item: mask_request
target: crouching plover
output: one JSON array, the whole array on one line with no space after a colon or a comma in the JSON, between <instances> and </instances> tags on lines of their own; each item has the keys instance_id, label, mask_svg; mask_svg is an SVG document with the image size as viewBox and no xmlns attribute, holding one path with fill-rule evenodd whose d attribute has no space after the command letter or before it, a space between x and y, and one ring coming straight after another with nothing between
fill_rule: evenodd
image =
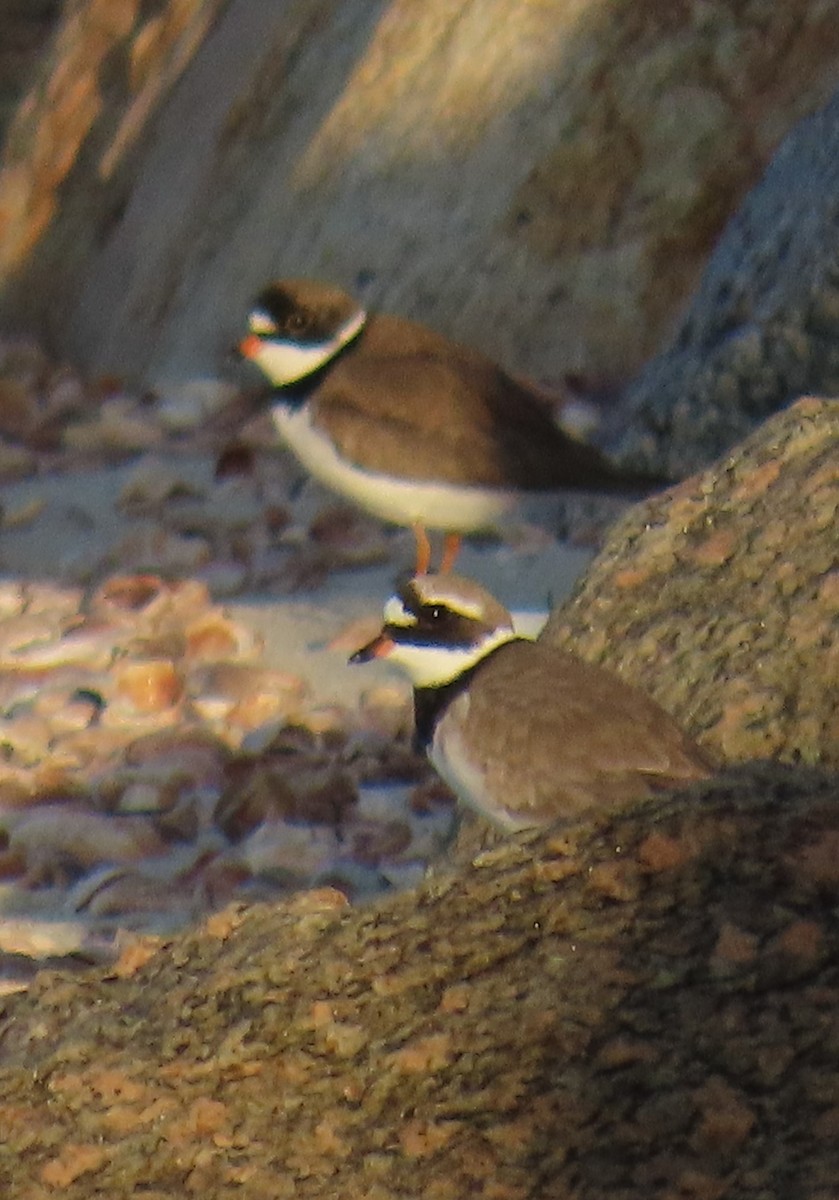
<instances>
[{"instance_id":1,"label":"crouching plover","mask_svg":"<svg viewBox=\"0 0 839 1200\"><path fill-rule=\"evenodd\" d=\"M593 808L604 808L710 776L715 768L710 756L690 739L655 701L608 671L560 649L517 637L509 612L478 584L453 574L414 576L387 602L381 634L351 657L353 663L383 657L399 665L413 682L417 744L426 751L442 778L465 804L505 830L513 831L576 817Z\"/></svg>"}]
</instances>

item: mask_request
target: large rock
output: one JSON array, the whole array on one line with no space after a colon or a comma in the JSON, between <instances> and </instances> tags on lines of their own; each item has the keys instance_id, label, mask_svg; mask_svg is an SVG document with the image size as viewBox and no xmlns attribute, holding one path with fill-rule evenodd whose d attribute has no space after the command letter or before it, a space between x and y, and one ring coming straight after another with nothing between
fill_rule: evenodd
<instances>
[{"instance_id":1,"label":"large rock","mask_svg":"<svg viewBox=\"0 0 839 1200\"><path fill-rule=\"evenodd\" d=\"M373 907L344 910L336 893L312 893L278 906L224 914L148 956L142 945L128 948L117 969L73 978L45 972L30 993L1 1001L0 1080L3 1126L0 1184L5 1200L165 1197L405 1200L522 1200L526 1197L752 1199L757 1196L824 1198L839 1195L837 988L839 945L839 784L836 776L778 768L736 774L576 830L509 842L461 871Z\"/></svg>"},{"instance_id":2,"label":"large rock","mask_svg":"<svg viewBox=\"0 0 839 1200\"><path fill-rule=\"evenodd\" d=\"M729 760L773 756L839 765L839 401L805 399L768 421L729 456L662 495L633 508L615 527L572 598L552 615L542 637L615 670L651 694L698 738Z\"/></svg>"},{"instance_id":3,"label":"large rock","mask_svg":"<svg viewBox=\"0 0 839 1200\"><path fill-rule=\"evenodd\" d=\"M39 59L43 53L49 36L57 20L61 4L60 0L0 0L0 141L25 89L32 85Z\"/></svg>"},{"instance_id":4,"label":"large rock","mask_svg":"<svg viewBox=\"0 0 839 1200\"><path fill-rule=\"evenodd\" d=\"M787 127L831 94L839 66L839 0L770 6L715 0L696 6L639 5L633 0L577 0L563 5L517 0L428 1L308 0L285 6L262 0L82 0L68 7L40 86L28 97L11 131L0 181L0 275L5 284L5 311L35 326L58 349L90 368L146 378L206 373L219 364L253 291L273 274L307 273L363 289L368 301L422 319L491 352L514 368L556 379L568 370L624 378L660 343L726 218L758 175Z\"/></svg>"},{"instance_id":5,"label":"large rock","mask_svg":"<svg viewBox=\"0 0 839 1200\"><path fill-rule=\"evenodd\" d=\"M839 395L839 245L835 234L839 225L839 92L822 111L799 124L786 139L762 179L727 228L705 272L700 287L670 347L646 367L628 391L629 427L617 449L620 456L636 465L654 469L675 478L703 466L745 436L761 420L801 394Z\"/></svg>"}]
</instances>

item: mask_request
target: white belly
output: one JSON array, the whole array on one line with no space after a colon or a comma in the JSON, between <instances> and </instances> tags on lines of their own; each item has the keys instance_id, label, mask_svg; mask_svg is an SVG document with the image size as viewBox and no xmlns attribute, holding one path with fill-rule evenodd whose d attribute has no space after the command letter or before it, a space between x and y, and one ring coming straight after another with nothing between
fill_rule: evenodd
<instances>
[{"instance_id":1,"label":"white belly","mask_svg":"<svg viewBox=\"0 0 839 1200\"><path fill-rule=\"evenodd\" d=\"M281 437L311 474L321 483L382 519L399 525L408 526L419 523L430 528L453 532L477 530L493 526L514 509L519 498L514 490L421 481L396 480L381 474L356 467L338 454L332 444L312 423L310 414L305 405L295 410L278 404L273 410L273 418Z\"/></svg>"},{"instance_id":2,"label":"white belly","mask_svg":"<svg viewBox=\"0 0 839 1200\"><path fill-rule=\"evenodd\" d=\"M460 802L490 821L498 827L507 830L514 830L524 827L519 822L489 795L485 775L480 765L469 752L460 734L460 726L468 711L468 696L462 695L453 702L438 724L427 755L443 780L456 794Z\"/></svg>"}]
</instances>

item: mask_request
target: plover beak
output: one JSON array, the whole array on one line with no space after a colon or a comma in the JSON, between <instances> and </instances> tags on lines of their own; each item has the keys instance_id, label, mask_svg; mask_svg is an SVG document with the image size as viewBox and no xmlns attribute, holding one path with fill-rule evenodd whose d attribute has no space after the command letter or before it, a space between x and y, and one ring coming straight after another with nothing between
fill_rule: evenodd
<instances>
[{"instance_id":1,"label":"plover beak","mask_svg":"<svg viewBox=\"0 0 839 1200\"><path fill-rule=\"evenodd\" d=\"M355 652L349 657L348 662L353 665L369 662L374 659L387 657L391 652L396 644L386 633L382 632L375 638Z\"/></svg>"},{"instance_id":2,"label":"plover beak","mask_svg":"<svg viewBox=\"0 0 839 1200\"><path fill-rule=\"evenodd\" d=\"M261 346L261 340L255 335L247 335L238 344L235 349L239 356L243 358L250 359L254 358L258 353Z\"/></svg>"}]
</instances>

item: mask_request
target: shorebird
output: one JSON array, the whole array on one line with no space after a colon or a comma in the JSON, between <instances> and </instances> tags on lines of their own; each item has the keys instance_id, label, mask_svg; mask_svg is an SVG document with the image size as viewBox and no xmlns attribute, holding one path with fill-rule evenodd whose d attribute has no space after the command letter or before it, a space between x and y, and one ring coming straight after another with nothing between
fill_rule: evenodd
<instances>
[{"instance_id":1,"label":"shorebird","mask_svg":"<svg viewBox=\"0 0 839 1200\"><path fill-rule=\"evenodd\" d=\"M446 533L442 569L448 571L456 558L462 533L489 528L514 511L523 496L566 489L629 494L645 493L662 482L624 473L594 448L560 431L540 394L514 379L486 356L412 321L385 314L368 314L352 296L336 287L309 280L279 280L258 295L248 316L248 333L239 343L239 354L256 364L273 387L273 418L281 438L316 479L381 519L415 529L418 573L427 572L431 555L427 529Z\"/></svg>"},{"instance_id":2,"label":"shorebird","mask_svg":"<svg viewBox=\"0 0 839 1200\"><path fill-rule=\"evenodd\" d=\"M352 656L351 663L383 658L399 666L413 682L416 741L463 804L509 832L544 825L708 777L715 770L712 760L653 699L606 670L555 647L517 637L510 613L485 589L458 574L417 575L407 580L385 606L383 628L376 638Z\"/></svg>"}]
</instances>

